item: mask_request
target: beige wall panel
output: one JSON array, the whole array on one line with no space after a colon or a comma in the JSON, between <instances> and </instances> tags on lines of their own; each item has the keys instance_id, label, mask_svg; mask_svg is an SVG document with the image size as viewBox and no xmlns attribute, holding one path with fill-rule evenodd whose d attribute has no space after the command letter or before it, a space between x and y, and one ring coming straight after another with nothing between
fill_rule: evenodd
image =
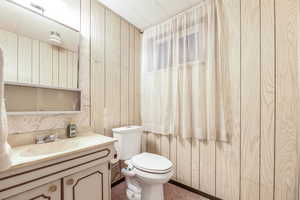
<instances>
[{"instance_id":1,"label":"beige wall panel","mask_svg":"<svg viewBox=\"0 0 300 200\"><path fill-rule=\"evenodd\" d=\"M67 50L64 49L60 49L59 54L59 87L66 88L67 88L68 82L67 83L68 77L68 54Z\"/></svg>"},{"instance_id":2,"label":"beige wall panel","mask_svg":"<svg viewBox=\"0 0 300 200\"><path fill-rule=\"evenodd\" d=\"M240 43L241 45L240 39L241 35L240 30L240 24L241 20L240 13L240 0L221 0L217 2L223 25L221 31L221 57L222 61L229 72L230 85L228 89L231 100L231 112L229 116L232 122L232 126L229 131L230 135L230 141L227 143L223 143L217 142L216 147L216 196L225 200L240 200L240 134L241 136L240 127L240 69Z\"/></svg>"},{"instance_id":3,"label":"beige wall panel","mask_svg":"<svg viewBox=\"0 0 300 200\"><path fill-rule=\"evenodd\" d=\"M178 181L186 185L191 186L191 174L191 161L192 163L191 156L191 139L184 139L180 137L177 137L177 181Z\"/></svg>"},{"instance_id":4,"label":"beige wall panel","mask_svg":"<svg viewBox=\"0 0 300 200\"><path fill-rule=\"evenodd\" d=\"M129 122L130 124L134 124L134 112L135 104L134 99L135 91L134 93L135 83L135 49L134 51L135 45L135 29L131 24L130 27L130 41L129 54L130 58L129 63L130 61L129 70Z\"/></svg>"},{"instance_id":5,"label":"beige wall panel","mask_svg":"<svg viewBox=\"0 0 300 200\"><path fill-rule=\"evenodd\" d=\"M274 188L274 151L275 129L274 125L275 111L275 59L274 16L274 0L262 0L261 3L261 81L261 136L260 175L260 199L267 200L273 200Z\"/></svg>"},{"instance_id":6,"label":"beige wall panel","mask_svg":"<svg viewBox=\"0 0 300 200\"><path fill-rule=\"evenodd\" d=\"M106 78L105 87L105 113L104 117L105 125L105 135L112 135L112 128L120 126L120 122L121 100L120 96L121 92L120 83L121 69L120 48L121 42L120 40L121 36L120 32L121 22L120 18L115 14L112 11L106 10L106 24L105 31L106 29L105 52L105 67L106 65L105 74Z\"/></svg>"},{"instance_id":7,"label":"beige wall panel","mask_svg":"<svg viewBox=\"0 0 300 200\"><path fill-rule=\"evenodd\" d=\"M94 0L92 1L91 20L91 56L92 60L91 67L91 84L92 112L92 116L93 126L95 130L99 132L104 133L104 103L105 93L104 95L105 87L105 64L104 59L105 37L105 9L98 1Z\"/></svg>"},{"instance_id":8,"label":"beige wall panel","mask_svg":"<svg viewBox=\"0 0 300 200\"><path fill-rule=\"evenodd\" d=\"M215 161L215 142L211 141L202 141L200 145L200 190L209 194L214 195L215 195L215 166L216 168Z\"/></svg>"},{"instance_id":9,"label":"beige wall panel","mask_svg":"<svg viewBox=\"0 0 300 200\"><path fill-rule=\"evenodd\" d=\"M157 144L156 138L154 133L148 133L147 136L147 151L151 153L157 153L156 142Z\"/></svg>"},{"instance_id":10,"label":"beige wall panel","mask_svg":"<svg viewBox=\"0 0 300 200\"><path fill-rule=\"evenodd\" d=\"M32 81L31 79L32 84L39 84L40 80L39 76L40 74L40 45L38 40L32 40Z\"/></svg>"},{"instance_id":11,"label":"beige wall panel","mask_svg":"<svg viewBox=\"0 0 300 200\"><path fill-rule=\"evenodd\" d=\"M201 141L194 139L192 141L192 166L191 164L192 170L192 187L199 190L200 188L200 145Z\"/></svg>"},{"instance_id":12,"label":"beige wall panel","mask_svg":"<svg viewBox=\"0 0 300 200\"><path fill-rule=\"evenodd\" d=\"M293 200L298 198L297 189L297 153L297 120L299 116L296 109L297 103L297 91L298 93L297 80L297 13L299 4L298 0L283 1L279 0L275 0L276 16L276 130L275 165L275 200Z\"/></svg>"},{"instance_id":13,"label":"beige wall panel","mask_svg":"<svg viewBox=\"0 0 300 200\"><path fill-rule=\"evenodd\" d=\"M91 24L91 17L92 19L91 11L92 7L91 6L92 1L90 0L83 0L85 1L81 1L81 14L80 21L81 19L80 30L81 37L80 42L79 62L78 77L78 86L81 90L82 91L82 95L81 104L85 106L89 106L88 110L90 119L91 117L91 109L92 111L91 104L91 91L92 93L91 86L92 81L91 74L91 40L90 41L92 25ZM91 127L92 120L89 120Z\"/></svg>"},{"instance_id":14,"label":"beige wall panel","mask_svg":"<svg viewBox=\"0 0 300 200\"><path fill-rule=\"evenodd\" d=\"M162 149L161 142L161 135L159 134L155 134L154 141L155 139L155 153L161 155L161 147Z\"/></svg>"},{"instance_id":15,"label":"beige wall panel","mask_svg":"<svg viewBox=\"0 0 300 200\"><path fill-rule=\"evenodd\" d=\"M52 86L59 87L59 48L57 47L52 47L52 52L53 56L52 54L53 60L53 71Z\"/></svg>"},{"instance_id":16,"label":"beige wall panel","mask_svg":"<svg viewBox=\"0 0 300 200\"><path fill-rule=\"evenodd\" d=\"M120 84L121 90L121 125L128 125L129 123L129 24L123 20L121 20L121 86Z\"/></svg>"},{"instance_id":17,"label":"beige wall panel","mask_svg":"<svg viewBox=\"0 0 300 200\"><path fill-rule=\"evenodd\" d=\"M140 30L135 29L135 64L134 83L134 87L135 91L134 100L134 118L135 124L139 125L141 123L140 110L140 75L141 57L141 35L139 31Z\"/></svg>"},{"instance_id":18,"label":"beige wall panel","mask_svg":"<svg viewBox=\"0 0 300 200\"><path fill-rule=\"evenodd\" d=\"M32 67L32 40L29 38L21 36L19 36L18 39L18 82L25 83L31 83Z\"/></svg>"},{"instance_id":19,"label":"beige wall panel","mask_svg":"<svg viewBox=\"0 0 300 200\"><path fill-rule=\"evenodd\" d=\"M170 136L170 160L173 164L174 170L174 174L172 178L173 180L177 180L177 137L173 136Z\"/></svg>"},{"instance_id":20,"label":"beige wall panel","mask_svg":"<svg viewBox=\"0 0 300 200\"><path fill-rule=\"evenodd\" d=\"M241 174L241 200L259 200L259 185L260 163L259 159L260 153L260 50L260 0L255 0L251 1L243 0L241 2L241 32L242 36L241 43L242 48L241 51L241 118Z\"/></svg>"},{"instance_id":21,"label":"beige wall panel","mask_svg":"<svg viewBox=\"0 0 300 200\"><path fill-rule=\"evenodd\" d=\"M170 136L166 135L162 135L160 136L161 150L161 155L166 157L166 158L170 159Z\"/></svg>"},{"instance_id":22,"label":"beige wall panel","mask_svg":"<svg viewBox=\"0 0 300 200\"><path fill-rule=\"evenodd\" d=\"M52 75L53 71L52 66L52 48L50 45L43 42L40 42L40 84L44 85L51 86L52 82Z\"/></svg>"},{"instance_id":23,"label":"beige wall panel","mask_svg":"<svg viewBox=\"0 0 300 200\"><path fill-rule=\"evenodd\" d=\"M4 61L4 80L7 81L12 81L16 82L18 77L17 78L18 68L18 61L17 57L18 49L18 37L16 34L2 30L0 28L0 47L3 51Z\"/></svg>"},{"instance_id":24,"label":"beige wall panel","mask_svg":"<svg viewBox=\"0 0 300 200\"><path fill-rule=\"evenodd\" d=\"M142 138L141 151L143 152L147 152L147 134L145 133L142 134Z\"/></svg>"},{"instance_id":25,"label":"beige wall panel","mask_svg":"<svg viewBox=\"0 0 300 200\"><path fill-rule=\"evenodd\" d=\"M73 64L74 58L74 53L70 51L67 52L68 57L67 55L68 60L67 65L67 88L72 88L73 84L73 78L74 62Z\"/></svg>"}]
</instances>

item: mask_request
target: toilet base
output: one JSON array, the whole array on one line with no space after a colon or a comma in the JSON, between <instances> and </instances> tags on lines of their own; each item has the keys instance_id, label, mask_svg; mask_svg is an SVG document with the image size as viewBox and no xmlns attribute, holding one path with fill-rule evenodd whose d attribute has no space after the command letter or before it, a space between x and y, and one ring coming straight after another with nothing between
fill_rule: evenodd
<instances>
[{"instance_id":1,"label":"toilet base","mask_svg":"<svg viewBox=\"0 0 300 200\"><path fill-rule=\"evenodd\" d=\"M147 184L143 184L142 189L142 200L164 200L164 197L163 184L155 184L151 185Z\"/></svg>"},{"instance_id":2,"label":"toilet base","mask_svg":"<svg viewBox=\"0 0 300 200\"><path fill-rule=\"evenodd\" d=\"M164 200L164 197L163 184L151 184L141 183L134 178L130 177L126 177L127 191L126 189L127 198L130 200Z\"/></svg>"}]
</instances>

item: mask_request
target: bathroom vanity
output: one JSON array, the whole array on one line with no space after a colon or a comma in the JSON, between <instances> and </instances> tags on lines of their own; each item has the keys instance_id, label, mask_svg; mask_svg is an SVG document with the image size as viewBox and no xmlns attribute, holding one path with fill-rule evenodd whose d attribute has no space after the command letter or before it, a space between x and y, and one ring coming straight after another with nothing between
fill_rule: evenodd
<instances>
[{"instance_id":1,"label":"bathroom vanity","mask_svg":"<svg viewBox=\"0 0 300 200\"><path fill-rule=\"evenodd\" d=\"M98 134L92 133L70 139L62 139L55 142L43 144L34 144L17 147L13 149L12 157L13 165L9 170L0 173L0 200L80 200L84 199L93 200L106 200L110 199L110 187L111 179L110 175L111 167L110 161L113 159L115 152L113 146L115 139L103 136Z\"/></svg>"}]
</instances>

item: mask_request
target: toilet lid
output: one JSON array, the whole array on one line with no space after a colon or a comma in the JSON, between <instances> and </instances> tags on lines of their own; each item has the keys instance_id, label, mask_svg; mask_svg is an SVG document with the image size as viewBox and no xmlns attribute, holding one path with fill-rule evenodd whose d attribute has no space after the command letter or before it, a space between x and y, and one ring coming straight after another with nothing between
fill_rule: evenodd
<instances>
[{"instance_id":1,"label":"toilet lid","mask_svg":"<svg viewBox=\"0 0 300 200\"><path fill-rule=\"evenodd\" d=\"M134 156L131 160L132 165L137 168L144 171L151 173L166 173L172 170L172 166L173 166L172 162L166 158L165 157L154 154L148 153L141 153L141 154Z\"/></svg>"}]
</instances>

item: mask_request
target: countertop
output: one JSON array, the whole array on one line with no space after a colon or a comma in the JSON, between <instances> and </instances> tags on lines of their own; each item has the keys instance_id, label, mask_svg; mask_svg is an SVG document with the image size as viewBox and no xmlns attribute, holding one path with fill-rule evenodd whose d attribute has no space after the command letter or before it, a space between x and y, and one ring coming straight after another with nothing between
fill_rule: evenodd
<instances>
[{"instance_id":1,"label":"countertop","mask_svg":"<svg viewBox=\"0 0 300 200\"><path fill-rule=\"evenodd\" d=\"M60 139L54 142L42 144L33 144L21 146L16 147L12 148L11 161L12 159L12 166L8 170L22 167L31 166L43 162L59 158L81 152L94 149L95 148L100 148L105 146L110 145L117 141L117 139L109 137L94 133L86 133L88 134L81 135L74 138Z\"/></svg>"}]
</instances>

